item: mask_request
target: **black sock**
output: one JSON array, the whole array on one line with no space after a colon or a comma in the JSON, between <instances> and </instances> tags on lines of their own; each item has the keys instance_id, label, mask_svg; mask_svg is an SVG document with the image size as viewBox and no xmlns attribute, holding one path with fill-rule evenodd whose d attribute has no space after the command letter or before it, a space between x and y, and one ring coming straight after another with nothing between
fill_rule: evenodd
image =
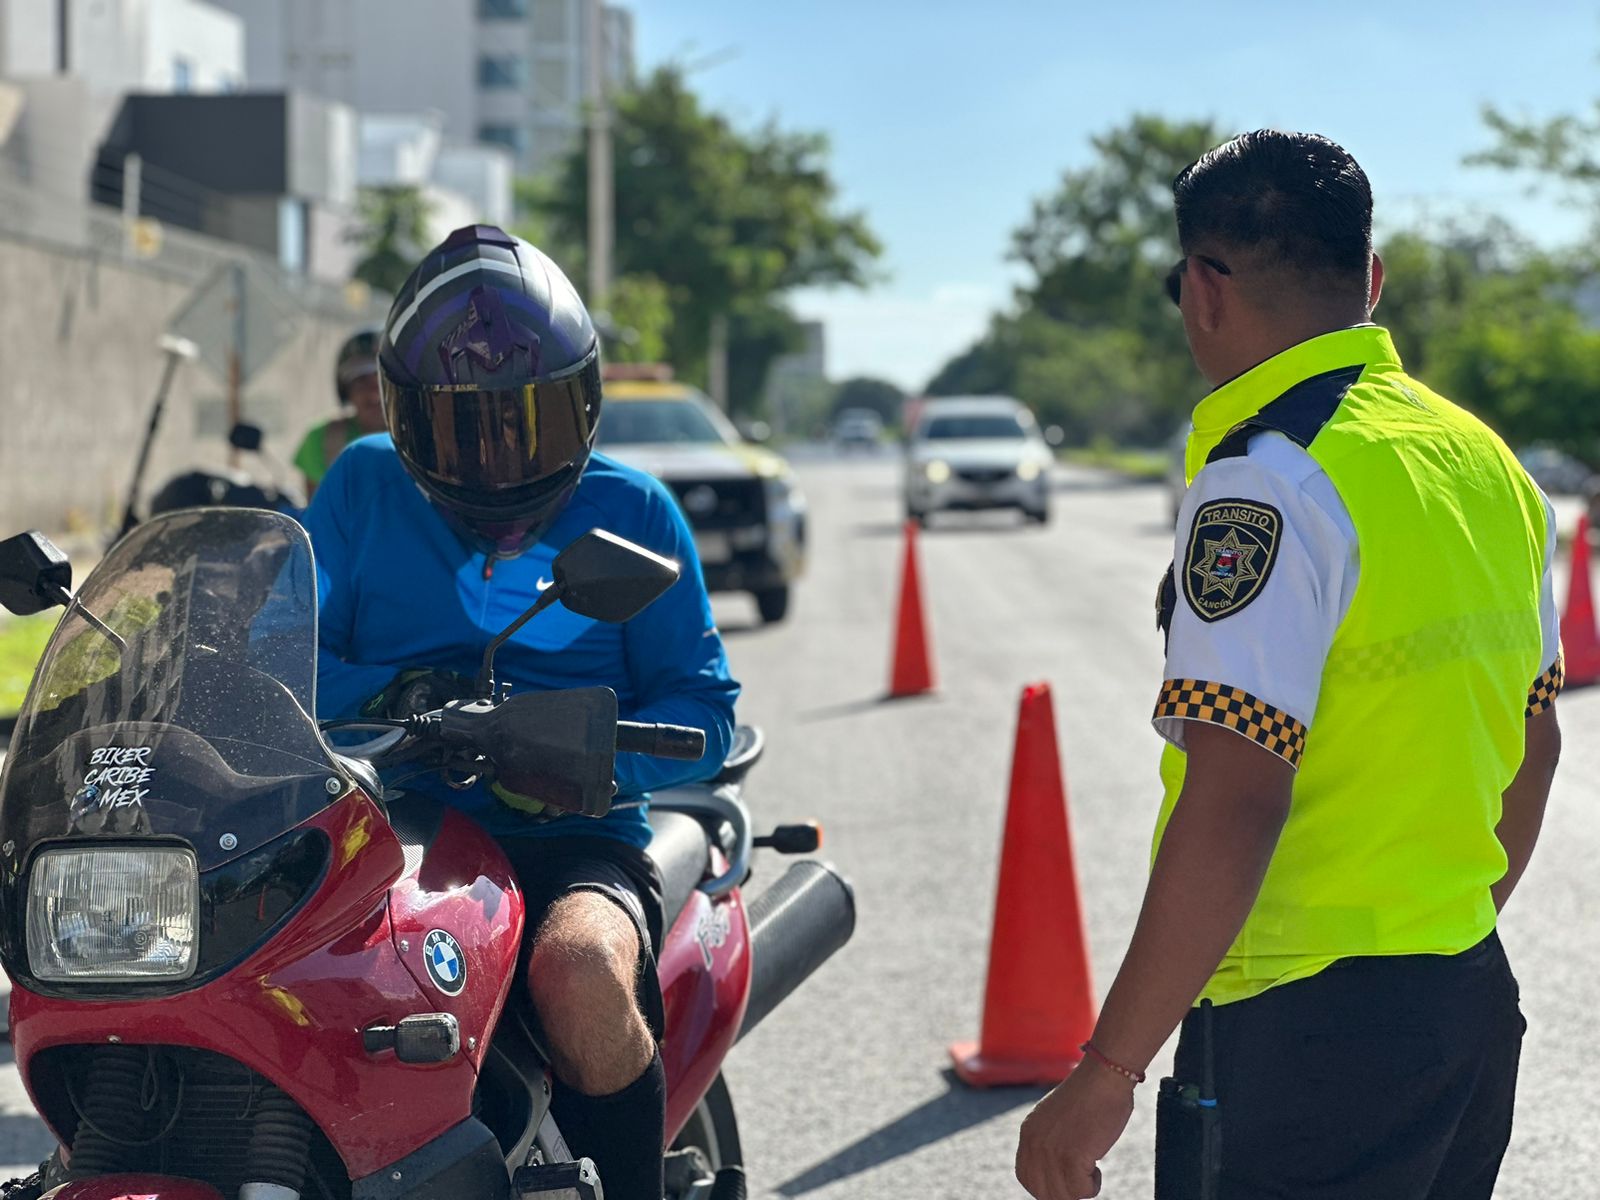
<instances>
[{"instance_id":1,"label":"black sock","mask_svg":"<svg viewBox=\"0 0 1600 1200\"><path fill-rule=\"evenodd\" d=\"M559 1129L575 1157L589 1157L596 1165L607 1200L661 1200L663 1193L663 1154L666 1094L664 1069L658 1052L640 1077L622 1090L606 1096L590 1097L557 1082L551 1106Z\"/></svg>"}]
</instances>

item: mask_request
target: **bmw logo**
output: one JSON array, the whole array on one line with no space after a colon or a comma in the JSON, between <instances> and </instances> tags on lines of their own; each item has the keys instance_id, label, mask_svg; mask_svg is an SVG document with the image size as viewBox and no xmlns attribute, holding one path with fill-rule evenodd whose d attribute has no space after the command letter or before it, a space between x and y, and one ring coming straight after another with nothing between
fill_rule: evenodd
<instances>
[{"instance_id":1,"label":"bmw logo","mask_svg":"<svg viewBox=\"0 0 1600 1200\"><path fill-rule=\"evenodd\" d=\"M434 929L427 934L423 943L423 954L425 966L430 979L441 992L451 996L459 995L464 988L467 970L464 953L455 938L444 930Z\"/></svg>"}]
</instances>

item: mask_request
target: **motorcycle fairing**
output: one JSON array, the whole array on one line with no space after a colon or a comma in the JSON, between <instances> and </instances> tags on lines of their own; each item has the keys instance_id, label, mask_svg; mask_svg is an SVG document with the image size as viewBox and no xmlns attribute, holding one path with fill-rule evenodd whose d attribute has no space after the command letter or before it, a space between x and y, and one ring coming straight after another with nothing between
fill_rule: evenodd
<instances>
[{"instance_id":1,"label":"motorcycle fairing","mask_svg":"<svg viewBox=\"0 0 1600 1200\"><path fill-rule=\"evenodd\" d=\"M692 893L666 936L657 964L663 994L666 1035L660 1048L668 1085L666 1132L668 1144L677 1136L710 1086L738 1035L749 994L751 963L748 924L742 899L736 890L713 900L698 890ZM711 863L713 875L728 870L720 850L713 849Z\"/></svg>"},{"instance_id":2,"label":"motorcycle fairing","mask_svg":"<svg viewBox=\"0 0 1600 1200\"><path fill-rule=\"evenodd\" d=\"M406 857L406 868L389 892L390 926L397 954L427 1001L427 1011L452 1013L458 1020L463 1049L476 1061L480 1060L513 986L520 986L516 969L525 920L524 903L508 864L490 837L470 818L420 797L408 796L391 805L391 820ZM442 986L437 960L430 971L429 955L456 956L459 950L459 990L453 993ZM435 931L448 936L443 945L429 945Z\"/></svg>"},{"instance_id":3,"label":"motorcycle fairing","mask_svg":"<svg viewBox=\"0 0 1600 1200\"><path fill-rule=\"evenodd\" d=\"M313 720L317 643L315 570L307 534L287 517L251 510L192 510L168 514L140 527L117 545L85 581L48 643L24 703L0 783L0 889L22 889L34 847L52 839L168 837L190 844L202 872L250 852L318 814L348 789L350 781L323 741ZM0 945L8 968L20 964L17 944ZM91 612L121 640L114 641L85 618Z\"/></svg>"},{"instance_id":4,"label":"motorcycle fairing","mask_svg":"<svg viewBox=\"0 0 1600 1200\"><path fill-rule=\"evenodd\" d=\"M398 955L389 919L386 891L405 869L402 847L370 797L354 792L313 820L333 846L333 868L321 889L272 939L227 975L179 995L140 1000L94 1001L46 997L20 985L11 994L11 1030L16 1056L31 1099L60 1141L70 1146L76 1122L60 1095L35 1079L35 1060L51 1047L101 1045L113 1037L132 1043L192 1047L232 1059L277 1085L314 1117L353 1179L372 1173L437 1137L469 1114L484 1042L440 1064L400 1065L389 1051L371 1056L362 1045L361 1028L437 1009Z\"/></svg>"}]
</instances>

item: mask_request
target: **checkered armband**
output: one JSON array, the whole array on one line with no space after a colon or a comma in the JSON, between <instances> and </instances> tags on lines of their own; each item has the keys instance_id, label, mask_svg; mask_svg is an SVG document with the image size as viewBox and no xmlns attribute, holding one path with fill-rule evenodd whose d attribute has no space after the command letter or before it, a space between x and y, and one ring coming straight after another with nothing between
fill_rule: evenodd
<instances>
[{"instance_id":1,"label":"checkered armband","mask_svg":"<svg viewBox=\"0 0 1600 1200\"><path fill-rule=\"evenodd\" d=\"M1169 718L1203 721L1232 729L1267 749L1298 769L1305 747L1306 726L1287 713L1238 688L1207 681L1170 679L1164 682L1154 713L1154 720Z\"/></svg>"},{"instance_id":2,"label":"checkered armband","mask_svg":"<svg viewBox=\"0 0 1600 1200\"><path fill-rule=\"evenodd\" d=\"M1530 689L1525 715L1530 718L1550 708L1564 687L1564 658L1558 657L1554 663L1536 680Z\"/></svg>"}]
</instances>

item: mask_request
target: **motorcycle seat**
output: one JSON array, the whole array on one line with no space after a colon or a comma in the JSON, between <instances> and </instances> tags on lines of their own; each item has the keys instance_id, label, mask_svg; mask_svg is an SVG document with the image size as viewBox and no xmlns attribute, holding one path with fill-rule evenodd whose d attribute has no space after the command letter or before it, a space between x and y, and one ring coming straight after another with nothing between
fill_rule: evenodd
<instances>
[{"instance_id":1,"label":"motorcycle seat","mask_svg":"<svg viewBox=\"0 0 1600 1200\"><path fill-rule=\"evenodd\" d=\"M736 727L731 747L721 770L714 779L713 783L739 783L762 757L765 743L764 732L758 727L741 725Z\"/></svg>"},{"instance_id":2,"label":"motorcycle seat","mask_svg":"<svg viewBox=\"0 0 1600 1200\"><path fill-rule=\"evenodd\" d=\"M648 817L654 833L648 852L657 865L662 878L664 916L663 933L670 930L709 870L710 862L708 834L700 821L683 813L652 811Z\"/></svg>"}]
</instances>

